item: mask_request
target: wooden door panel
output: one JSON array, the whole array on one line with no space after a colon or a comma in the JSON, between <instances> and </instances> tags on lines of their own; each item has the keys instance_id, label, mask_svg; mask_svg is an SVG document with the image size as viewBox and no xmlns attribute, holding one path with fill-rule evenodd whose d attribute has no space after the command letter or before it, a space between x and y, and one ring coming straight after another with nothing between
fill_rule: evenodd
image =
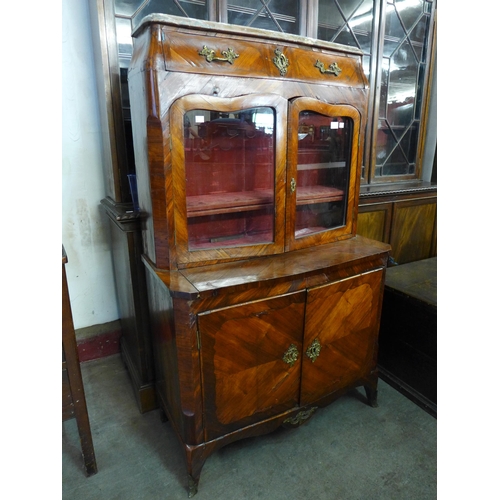
<instances>
[{"instance_id":1,"label":"wooden door panel","mask_svg":"<svg viewBox=\"0 0 500 500\"><path fill-rule=\"evenodd\" d=\"M322 397L346 386L369 373L375 366L376 341L378 333L378 321L383 270L378 270L349 278L329 285L309 290L307 296L304 340L303 349L303 367L300 405L311 404Z\"/></svg>"},{"instance_id":2,"label":"wooden door panel","mask_svg":"<svg viewBox=\"0 0 500 500\"><path fill-rule=\"evenodd\" d=\"M368 238L387 243L389 242L390 235L392 208L392 203L386 203L380 204L366 206L360 205L358 213L357 230L357 234L364 236Z\"/></svg>"},{"instance_id":3,"label":"wooden door panel","mask_svg":"<svg viewBox=\"0 0 500 500\"><path fill-rule=\"evenodd\" d=\"M230 431L257 422L268 416L277 414L298 404L303 324L305 300L305 292L297 292L284 296L248 303L200 314L198 320L201 345L204 408L208 440L213 439ZM290 365L283 359L286 352L292 353L295 349L297 361Z\"/></svg>"},{"instance_id":4,"label":"wooden door panel","mask_svg":"<svg viewBox=\"0 0 500 500\"><path fill-rule=\"evenodd\" d=\"M392 255L394 259L398 264L402 264L419 260L431 257L434 247L434 234L437 205L436 198L413 201L396 202L394 205L393 225L390 243L392 247Z\"/></svg>"}]
</instances>

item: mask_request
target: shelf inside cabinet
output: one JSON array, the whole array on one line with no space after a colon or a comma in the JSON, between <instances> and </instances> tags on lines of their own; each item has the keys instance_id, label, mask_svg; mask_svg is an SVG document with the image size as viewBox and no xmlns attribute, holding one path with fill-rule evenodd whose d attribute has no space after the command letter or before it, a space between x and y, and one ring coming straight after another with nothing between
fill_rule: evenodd
<instances>
[{"instance_id":1,"label":"shelf inside cabinet","mask_svg":"<svg viewBox=\"0 0 500 500\"><path fill-rule=\"evenodd\" d=\"M238 234L231 237L211 238L207 241L190 242L190 250L198 250L214 248L220 248L223 242L223 246L240 246L256 244L260 244L264 241L273 241L273 233L269 231L264 233L248 234Z\"/></svg>"},{"instance_id":2,"label":"shelf inside cabinet","mask_svg":"<svg viewBox=\"0 0 500 500\"><path fill-rule=\"evenodd\" d=\"M311 163L297 164L297 171L312 170L326 169L337 168L346 168L346 161L339 161L337 162L329 162Z\"/></svg>"},{"instance_id":3,"label":"shelf inside cabinet","mask_svg":"<svg viewBox=\"0 0 500 500\"><path fill-rule=\"evenodd\" d=\"M193 196L187 197L187 214L188 218L211 215L224 214L265 209L272 207L273 201L273 194L272 190L255 190L257 191L237 192L230 192ZM319 203L341 201L344 195L344 191L339 189L327 186L300 186L297 190L297 205L305 205L315 203Z\"/></svg>"},{"instance_id":4,"label":"shelf inside cabinet","mask_svg":"<svg viewBox=\"0 0 500 500\"><path fill-rule=\"evenodd\" d=\"M187 197L187 216L190 218L211 215L242 212L243 211L250 211L270 208L273 204L274 192L268 188L260 190L236 192L227 192L193 196Z\"/></svg>"},{"instance_id":5,"label":"shelf inside cabinet","mask_svg":"<svg viewBox=\"0 0 500 500\"><path fill-rule=\"evenodd\" d=\"M315 185L313 186L299 186L297 189L297 200L296 202L297 206L317 203L321 203L339 201L343 200L344 196L344 191L330 186Z\"/></svg>"}]
</instances>

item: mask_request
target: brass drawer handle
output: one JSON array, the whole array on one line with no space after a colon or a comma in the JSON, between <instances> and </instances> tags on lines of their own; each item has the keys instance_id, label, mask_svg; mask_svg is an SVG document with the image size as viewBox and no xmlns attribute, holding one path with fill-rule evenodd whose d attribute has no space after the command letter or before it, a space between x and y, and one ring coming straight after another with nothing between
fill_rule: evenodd
<instances>
[{"instance_id":1,"label":"brass drawer handle","mask_svg":"<svg viewBox=\"0 0 500 500\"><path fill-rule=\"evenodd\" d=\"M214 49L210 49L205 45L199 53L199 55L205 56L206 60L209 62L215 61L228 62L233 65L234 60L240 56L236 52L230 47L226 50L222 50L222 57L216 57Z\"/></svg>"},{"instance_id":2,"label":"brass drawer handle","mask_svg":"<svg viewBox=\"0 0 500 500\"><path fill-rule=\"evenodd\" d=\"M291 193L294 193L296 189L296 180L293 178L292 177L290 184L290 189Z\"/></svg>"},{"instance_id":3,"label":"brass drawer handle","mask_svg":"<svg viewBox=\"0 0 500 500\"><path fill-rule=\"evenodd\" d=\"M324 63L317 60L315 64L315 68L316 66L322 74L333 74L338 77L342 70L341 69L336 62L331 64L328 68L325 68L325 67Z\"/></svg>"},{"instance_id":4,"label":"brass drawer handle","mask_svg":"<svg viewBox=\"0 0 500 500\"><path fill-rule=\"evenodd\" d=\"M317 337L307 349L306 351L306 355L310 358L313 363L318 357L320 353L321 347L321 346L319 341Z\"/></svg>"},{"instance_id":5,"label":"brass drawer handle","mask_svg":"<svg viewBox=\"0 0 500 500\"><path fill-rule=\"evenodd\" d=\"M292 367L297 360L299 354L297 346L295 344L291 344L287 351L285 353L282 359L286 363L291 367Z\"/></svg>"}]
</instances>

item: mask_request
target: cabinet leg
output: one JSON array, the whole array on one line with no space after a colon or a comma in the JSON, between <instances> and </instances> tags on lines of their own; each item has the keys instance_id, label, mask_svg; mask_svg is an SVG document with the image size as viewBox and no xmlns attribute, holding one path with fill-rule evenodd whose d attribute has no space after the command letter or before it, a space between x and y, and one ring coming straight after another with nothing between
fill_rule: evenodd
<instances>
[{"instance_id":1,"label":"cabinet leg","mask_svg":"<svg viewBox=\"0 0 500 500\"><path fill-rule=\"evenodd\" d=\"M189 445L185 445L186 458L187 462L188 482L188 497L191 498L197 493L201 472L206 460L212 451L207 447L203 446L197 447L190 447Z\"/></svg>"},{"instance_id":2,"label":"cabinet leg","mask_svg":"<svg viewBox=\"0 0 500 500\"><path fill-rule=\"evenodd\" d=\"M188 475L188 498L191 498L198 492L198 488L199 478L196 481L192 476Z\"/></svg>"},{"instance_id":3,"label":"cabinet leg","mask_svg":"<svg viewBox=\"0 0 500 500\"><path fill-rule=\"evenodd\" d=\"M376 384L374 386L370 385L365 385L364 387L368 401L369 405L375 408L378 407L378 403L377 399L378 395L378 392Z\"/></svg>"}]
</instances>

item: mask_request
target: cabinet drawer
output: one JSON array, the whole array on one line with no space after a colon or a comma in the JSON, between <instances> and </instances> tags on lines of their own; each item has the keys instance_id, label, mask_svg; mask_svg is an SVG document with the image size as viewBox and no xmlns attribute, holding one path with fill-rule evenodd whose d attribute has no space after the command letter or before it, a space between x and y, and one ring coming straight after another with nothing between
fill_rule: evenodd
<instances>
[{"instance_id":1,"label":"cabinet drawer","mask_svg":"<svg viewBox=\"0 0 500 500\"><path fill-rule=\"evenodd\" d=\"M280 413L297 405L299 393L300 361L305 295L304 291L273 298L247 303L203 313L198 316L198 324L201 343L201 355L203 382L203 400L206 423L206 439L211 440L226 433Z\"/></svg>"},{"instance_id":2,"label":"cabinet drawer","mask_svg":"<svg viewBox=\"0 0 500 500\"><path fill-rule=\"evenodd\" d=\"M226 37L220 35L216 37L191 33L173 32L166 27L162 29L162 43L166 70L200 74L211 74L258 78L281 78L320 83L330 85L333 81L338 85L356 86L364 89L364 77L359 72L359 56L355 55L351 57L331 51L291 46L289 42L284 42L270 40L257 43L236 36Z\"/></svg>"}]
</instances>

